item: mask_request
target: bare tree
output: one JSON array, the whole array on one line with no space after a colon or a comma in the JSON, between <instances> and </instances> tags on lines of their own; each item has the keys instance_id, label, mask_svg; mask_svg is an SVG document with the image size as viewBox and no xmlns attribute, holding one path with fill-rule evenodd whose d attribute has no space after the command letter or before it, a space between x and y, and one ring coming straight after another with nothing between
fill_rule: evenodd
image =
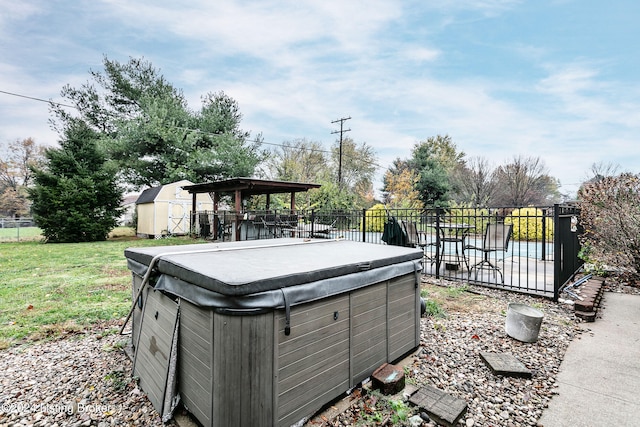
<instances>
[{"instance_id":1,"label":"bare tree","mask_svg":"<svg viewBox=\"0 0 640 427\"><path fill-rule=\"evenodd\" d=\"M341 176L342 181L340 188L349 190L368 203L373 202L373 180L376 168L376 163L377 159L374 149L365 142L358 145L352 138L345 138L342 142L342 151L341 174L338 170L340 167L339 157L340 149L340 141L336 142L331 149L331 158L334 172L336 177Z\"/></svg>"},{"instance_id":2,"label":"bare tree","mask_svg":"<svg viewBox=\"0 0 640 427\"><path fill-rule=\"evenodd\" d=\"M267 163L267 167L272 178L280 180L303 182L315 182L328 174L327 161L327 154L319 142L310 141L304 138L285 142L272 152Z\"/></svg>"},{"instance_id":3,"label":"bare tree","mask_svg":"<svg viewBox=\"0 0 640 427\"><path fill-rule=\"evenodd\" d=\"M17 140L7 145L0 148L0 211L10 216L27 215L29 210L29 202L27 198L26 189L31 182L32 178L32 167L38 167L44 162L44 148L37 145L32 138L27 138L23 140Z\"/></svg>"},{"instance_id":4,"label":"bare tree","mask_svg":"<svg viewBox=\"0 0 640 427\"><path fill-rule=\"evenodd\" d=\"M618 175L619 165L611 163L603 162L598 162L592 164L590 169L587 174L586 182L592 182L599 181L606 177L613 177Z\"/></svg>"},{"instance_id":5,"label":"bare tree","mask_svg":"<svg viewBox=\"0 0 640 427\"><path fill-rule=\"evenodd\" d=\"M487 159L482 157L471 157L465 163L460 163L453 173L454 186L456 189L456 201L463 203L468 203L474 206L486 206L491 202L496 192L497 184L495 177L495 171L492 167Z\"/></svg>"},{"instance_id":6,"label":"bare tree","mask_svg":"<svg viewBox=\"0 0 640 427\"><path fill-rule=\"evenodd\" d=\"M548 175L548 171L542 160L538 157L531 157L515 156L512 162L497 168L495 174L498 188L494 204L498 205L515 206L526 206L540 204L547 204L557 197L559 182Z\"/></svg>"},{"instance_id":7,"label":"bare tree","mask_svg":"<svg viewBox=\"0 0 640 427\"><path fill-rule=\"evenodd\" d=\"M29 185L32 175L31 167L40 165L44 159L44 148L37 145L32 138L27 138L23 140L17 140L8 144L5 150L0 151L0 153L7 152L0 156L0 185L4 187L9 187L17 191L19 187Z\"/></svg>"}]
</instances>

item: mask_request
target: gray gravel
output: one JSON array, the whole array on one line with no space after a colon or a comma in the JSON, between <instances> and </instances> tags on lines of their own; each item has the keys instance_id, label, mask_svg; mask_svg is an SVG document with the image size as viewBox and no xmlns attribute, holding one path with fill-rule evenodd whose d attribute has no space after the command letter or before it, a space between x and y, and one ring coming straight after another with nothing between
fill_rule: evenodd
<instances>
[{"instance_id":1,"label":"gray gravel","mask_svg":"<svg viewBox=\"0 0 640 427\"><path fill-rule=\"evenodd\" d=\"M412 368L413 379L419 384L430 384L467 401L469 408L462 425L524 426L535 425L556 389L555 378L569 342L579 333L580 329L571 310L547 300L509 293L476 288L476 291L493 297L486 302L494 308L484 313L452 313L445 319L425 319L422 323L422 345L424 350ZM546 314L536 343L522 343L506 335L505 328L505 314L508 302L519 302L534 306ZM531 379L496 376L483 364L479 352L496 352L512 354L533 372Z\"/></svg>"},{"instance_id":2,"label":"gray gravel","mask_svg":"<svg viewBox=\"0 0 640 427\"><path fill-rule=\"evenodd\" d=\"M144 394L131 379L131 363L122 348L126 338L110 330L106 335L104 331L93 331L66 339L11 348L0 352L0 426L123 426L136 425L147 426L162 425L160 418Z\"/></svg>"}]
</instances>

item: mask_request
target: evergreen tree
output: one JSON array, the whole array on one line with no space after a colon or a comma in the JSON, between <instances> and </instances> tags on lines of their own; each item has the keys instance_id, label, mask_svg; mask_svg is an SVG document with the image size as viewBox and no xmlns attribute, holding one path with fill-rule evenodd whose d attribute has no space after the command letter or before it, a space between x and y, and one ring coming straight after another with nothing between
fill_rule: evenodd
<instances>
[{"instance_id":1,"label":"evergreen tree","mask_svg":"<svg viewBox=\"0 0 640 427\"><path fill-rule=\"evenodd\" d=\"M182 92L167 81L151 63L141 59L132 58L125 64L104 57L104 71L91 71L91 80L78 88L67 85L61 91L66 103L74 106L76 111L70 112L65 105L51 104L54 115L53 122L55 129L64 128L69 120L82 119L91 129L99 134L101 145L109 159L117 163L122 181L137 188L160 185L184 179L196 182L212 181L239 176L251 176L264 155L260 148L261 135L250 140L250 133L239 128L242 118L237 102L223 92L209 92L201 98L201 108L196 111L190 109Z\"/></svg>"},{"instance_id":2,"label":"evergreen tree","mask_svg":"<svg viewBox=\"0 0 640 427\"><path fill-rule=\"evenodd\" d=\"M98 150L98 135L81 121L70 120L64 130L60 148L52 148L45 151L46 165L43 169L33 168L35 186L29 189L29 195L33 203L32 211L37 224L41 227L48 242L81 242L106 240L107 235L117 224L117 220L121 213L122 190L116 183L116 172L107 162L104 155Z\"/></svg>"},{"instance_id":3,"label":"evergreen tree","mask_svg":"<svg viewBox=\"0 0 640 427\"><path fill-rule=\"evenodd\" d=\"M464 156L464 152L458 152L455 145L448 135L443 136L437 135L415 145L412 151L412 157L408 161L408 166L417 174L416 188L424 205L447 205L450 198L450 193L453 189L451 175Z\"/></svg>"}]
</instances>

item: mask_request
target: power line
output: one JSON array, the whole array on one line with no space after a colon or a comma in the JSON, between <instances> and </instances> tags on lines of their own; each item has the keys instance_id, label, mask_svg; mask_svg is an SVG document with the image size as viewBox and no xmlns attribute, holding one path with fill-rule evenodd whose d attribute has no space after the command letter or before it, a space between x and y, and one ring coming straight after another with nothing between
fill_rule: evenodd
<instances>
[{"instance_id":1,"label":"power line","mask_svg":"<svg viewBox=\"0 0 640 427\"><path fill-rule=\"evenodd\" d=\"M55 105L67 107L72 108L77 108L76 106L60 103L49 100L47 100L40 98L24 95L10 92L2 90L0 90L0 93L17 97L28 99Z\"/></svg>"},{"instance_id":2,"label":"power line","mask_svg":"<svg viewBox=\"0 0 640 427\"><path fill-rule=\"evenodd\" d=\"M31 96L0 90L0 93L8 95L36 101L71 108L78 109L77 106L66 104ZM332 154L333 151L302 147L294 147L281 143L281 144L265 142L264 140L259 140L255 139L251 140L246 141L267 145L313 152L319 152L328 154ZM330 132L333 134L340 133L339 172L339 185L341 181L342 157L342 134L352 130L350 129L343 130L343 122L352 118L348 117L332 121L332 123L341 123L341 130ZM199 132L211 136L222 136L218 134L203 131L199 129L195 129L177 126L169 126L178 129L195 132ZM361 158L360 161L370 164L378 168L382 168L384 167L373 161L369 161Z\"/></svg>"}]
</instances>

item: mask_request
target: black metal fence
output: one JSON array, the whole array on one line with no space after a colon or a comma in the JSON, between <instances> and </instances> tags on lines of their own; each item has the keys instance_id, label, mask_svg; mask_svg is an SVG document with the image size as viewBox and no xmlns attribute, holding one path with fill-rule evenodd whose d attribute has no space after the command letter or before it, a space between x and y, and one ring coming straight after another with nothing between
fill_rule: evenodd
<instances>
[{"instance_id":1,"label":"black metal fence","mask_svg":"<svg viewBox=\"0 0 640 427\"><path fill-rule=\"evenodd\" d=\"M577 220L580 211L574 206L555 205L542 207L459 208L352 210L329 211L303 210L257 211L238 213L231 211L205 211L196 213L192 230L197 236L219 240L244 240L287 237L312 237L339 238L370 243L418 247L424 251L423 273L440 278L462 281L550 297L556 299L560 288L580 265Z\"/></svg>"}]
</instances>

